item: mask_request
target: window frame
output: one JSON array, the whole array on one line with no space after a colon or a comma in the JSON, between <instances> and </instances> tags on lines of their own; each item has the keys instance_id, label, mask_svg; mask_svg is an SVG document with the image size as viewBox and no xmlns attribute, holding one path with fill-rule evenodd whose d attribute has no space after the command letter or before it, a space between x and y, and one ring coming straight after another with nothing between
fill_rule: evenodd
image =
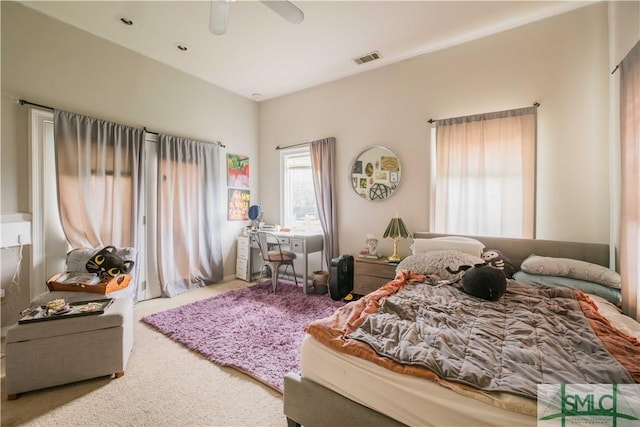
<instances>
[{"instance_id":1,"label":"window frame","mask_svg":"<svg viewBox=\"0 0 640 427\"><path fill-rule=\"evenodd\" d=\"M308 224L306 226L289 219L289 209L290 197L287 177L288 173L287 162L290 158L296 158L305 157L309 158L310 167L311 169L311 148L307 145L300 147L294 147L280 150L280 224L284 227L290 228L294 230L309 232L313 232L322 231L322 227L319 218L317 203L315 200L315 189L312 184L311 190L314 196L316 220L304 221ZM312 174L310 179L314 180Z\"/></svg>"}]
</instances>

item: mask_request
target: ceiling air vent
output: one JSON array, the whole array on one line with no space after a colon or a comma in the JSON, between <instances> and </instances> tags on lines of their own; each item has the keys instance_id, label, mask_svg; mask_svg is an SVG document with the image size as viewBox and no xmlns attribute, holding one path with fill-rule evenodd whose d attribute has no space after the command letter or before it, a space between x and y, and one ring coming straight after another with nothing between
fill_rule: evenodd
<instances>
[{"instance_id":1,"label":"ceiling air vent","mask_svg":"<svg viewBox=\"0 0 640 427\"><path fill-rule=\"evenodd\" d=\"M382 58L381 54L377 51L374 51L363 56L356 58L353 59L354 62L359 65Z\"/></svg>"}]
</instances>

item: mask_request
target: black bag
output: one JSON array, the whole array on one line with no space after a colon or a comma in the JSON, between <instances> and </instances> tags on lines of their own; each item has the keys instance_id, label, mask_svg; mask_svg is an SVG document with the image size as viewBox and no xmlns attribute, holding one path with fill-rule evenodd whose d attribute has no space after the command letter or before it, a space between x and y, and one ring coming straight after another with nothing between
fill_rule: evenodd
<instances>
[{"instance_id":1,"label":"black bag","mask_svg":"<svg viewBox=\"0 0 640 427\"><path fill-rule=\"evenodd\" d=\"M354 282L354 258L350 255L343 255L333 259L332 258L330 268L329 292L332 299L336 301L342 300L346 296L353 290Z\"/></svg>"}]
</instances>

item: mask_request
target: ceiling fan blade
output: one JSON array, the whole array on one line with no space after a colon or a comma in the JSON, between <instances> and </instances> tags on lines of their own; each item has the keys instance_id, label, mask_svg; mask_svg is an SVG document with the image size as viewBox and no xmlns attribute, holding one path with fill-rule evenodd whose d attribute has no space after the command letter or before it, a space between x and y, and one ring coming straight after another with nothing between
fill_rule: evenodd
<instances>
[{"instance_id":1,"label":"ceiling fan blade","mask_svg":"<svg viewBox=\"0 0 640 427\"><path fill-rule=\"evenodd\" d=\"M304 14L302 10L297 7L289 1L283 0L261 0L264 5L265 5L289 22L296 24L303 22L304 18Z\"/></svg>"},{"instance_id":2,"label":"ceiling fan blade","mask_svg":"<svg viewBox=\"0 0 640 427\"><path fill-rule=\"evenodd\" d=\"M212 33L216 35L221 35L226 33L228 21L230 3L225 0L212 0L210 10L210 17L209 28Z\"/></svg>"}]
</instances>

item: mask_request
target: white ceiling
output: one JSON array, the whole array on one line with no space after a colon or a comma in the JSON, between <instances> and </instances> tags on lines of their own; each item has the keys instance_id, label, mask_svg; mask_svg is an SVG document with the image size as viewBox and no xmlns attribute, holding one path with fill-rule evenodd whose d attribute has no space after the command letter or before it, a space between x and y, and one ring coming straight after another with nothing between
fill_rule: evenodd
<instances>
[{"instance_id":1,"label":"white ceiling","mask_svg":"<svg viewBox=\"0 0 640 427\"><path fill-rule=\"evenodd\" d=\"M263 100L287 94L497 32L593 3L588 1L313 1L298 0L293 2L306 14L302 24L291 24L257 1L237 1L231 4L227 34L216 36L208 31L210 5L208 1L24 1L23 4L79 28L248 98ZM357 66L352 59L378 50L383 59ZM129 18L135 23L128 27L120 21L121 17ZM176 48L179 43L188 46L186 53Z\"/></svg>"}]
</instances>

